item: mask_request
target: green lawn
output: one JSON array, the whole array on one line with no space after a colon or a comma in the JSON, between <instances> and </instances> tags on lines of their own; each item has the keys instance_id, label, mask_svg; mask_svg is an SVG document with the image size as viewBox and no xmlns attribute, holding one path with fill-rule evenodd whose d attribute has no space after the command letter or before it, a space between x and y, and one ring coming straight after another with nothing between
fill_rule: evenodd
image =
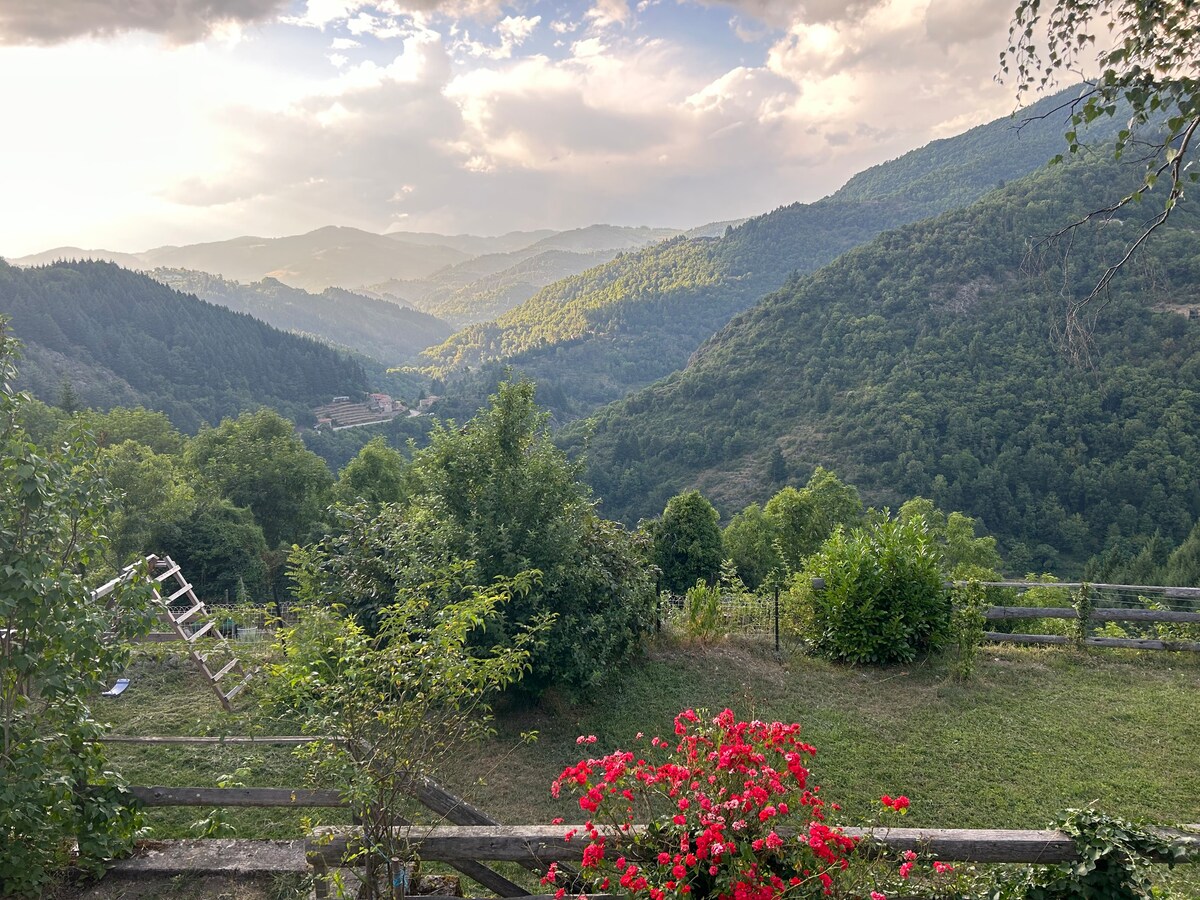
<instances>
[{"instance_id":1,"label":"green lawn","mask_svg":"<svg viewBox=\"0 0 1200 900\"><path fill-rule=\"evenodd\" d=\"M799 656L779 659L763 647L724 644L708 647L662 640L619 673L589 703L573 704L551 696L537 709L502 709L497 716L497 737L486 746L466 748L446 782L506 823L544 822L557 815L578 818L578 810L550 798L547 787L562 766L578 759L577 734L597 734L596 752L630 744L635 732L668 733L673 715L684 707L732 708L741 716L799 721L818 750L814 771L828 798L842 803L850 819L865 815L870 802L884 792L908 794L914 803L906 824L949 827L1042 827L1062 809L1094 803L1107 812L1163 822L1200 822L1200 657L1185 654L988 646L972 682L957 684L938 661L885 669L847 668ZM95 704L121 734L257 734L290 732L294 726L264 719L248 691L234 715L224 713L205 685L182 660L143 660L130 671L134 682L123 697ZM246 785L305 786L303 768L288 748L153 748L112 745L109 756L132 784L214 785L222 774L249 767ZM341 818L337 812L235 811L228 814L240 837L296 837L307 829L306 817ZM150 811L157 837L183 836L202 810ZM535 744L522 744L520 735L534 729L541 735Z\"/></svg>"}]
</instances>

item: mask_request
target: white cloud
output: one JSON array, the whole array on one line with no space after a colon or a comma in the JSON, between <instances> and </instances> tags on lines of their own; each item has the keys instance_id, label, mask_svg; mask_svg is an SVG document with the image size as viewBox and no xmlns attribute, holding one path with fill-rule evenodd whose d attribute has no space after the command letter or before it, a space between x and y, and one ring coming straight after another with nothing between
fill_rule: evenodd
<instances>
[{"instance_id":1,"label":"white cloud","mask_svg":"<svg viewBox=\"0 0 1200 900\"><path fill-rule=\"evenodd\" d=\"M162 35L177 43L192 43L241 25L267 21L275 17L288 0L138 0L134 2L96 2L92 0L0 0L0 44L30 44L53 45L81 37L110 37L124 33L140 31Z\"/></svg>"},{"instance_id":2,"label":"white cloud","mask_svg":"<svg viewBox=\"0 0 1200 900\"><path fill-rule=\"evenodd\" d=\"M601 28L616 25L625 25L630 19L631 14L627 0L595 0L594 4L585 15L594 25Z\"/></svg>"},{"instance_id":3,"label":"white cloud","mask_svg":"<svg viewBox=\"0 0 1200 900\"><path fill-rule=\"evenodd\" d=\"M800 22L812 23L831 23L852 21L862 16L864 12L880 4L885 0L694 0L701 5L734 9L742 15L779 29L786 29Z\"/></svg>"},{"instance_id":4,"label":"white cloud","mask_svg":"<svg viewBox=\"0 0 1200 900\"><path fill-rule=\"evenodd\" d=\"M496 30L504 42L514 47L522 44L533 32L541 20L540 16L529 17L517 16L507 16L497 24Z\"/></svg>"},{"instance_id":5,"label":"white cloud","mask_svg":"<svg viewBox=\"0 0 1200 900\"><path fill-rule=\"evenodd\" d=\"M0 170L12 174L0 228L0 255L71 242L130 249L247 233L289 233L335 222L381 231L402 217L407 228L486 232L518 227L573 227L593 222L689 224L761 212L785 202L820 197L866 166L1010 110L1011 96L990 81L1008 13L981 0L910 0L846 4L747 0L722 4L741 18L771 24L769 52L741 44L727 31L728 53L700 53L684 31L652 37L623 0L585 0L543 19L534 7L481 0L441 3L412 0L308 0L292 23L253 30L238 50L208 44L172 49L152 37L0 49L0 83L28 86L5 97L9 131L38 140L0 142ZM686 15L693 2L671 3L654 14ZM255 64L254 48L286 36ZM562 50L545 46L553 35L565 36Z\"/></svg>"}]
</instances>

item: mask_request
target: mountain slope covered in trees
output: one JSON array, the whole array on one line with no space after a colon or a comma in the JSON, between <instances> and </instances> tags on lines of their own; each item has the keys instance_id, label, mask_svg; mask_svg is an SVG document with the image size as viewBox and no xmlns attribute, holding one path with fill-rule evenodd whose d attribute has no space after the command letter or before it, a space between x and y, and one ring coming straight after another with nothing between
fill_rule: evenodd
<instances>
[{"instance_id":1,"label":"mountain slope covered in trees","mask_svg":"<svg viewBox=\"0 0 1200 900\"><path fill-rule=\"evenodd\" d=\"M165 412L179 428L189 431L259 405L269 405L304 421L309 406L335 395L359 394L368 388L363 370L357 362L315 340L284 333L255 318L177 292L141 274L100 262L61 263L23 270L0 261L0 311L23 346L20 385L49 402L64 401L103 408L138 404Z\"/></svg>"},{"instance_id":2,"label":"mountain slope covered in trees","mask_svg":"<svg viewBox=\"0 0 1200 900\"><path fill-rule=\"evenodd\" d=\"M728 229L720 238L673 239L548 286L525 303L490 322L469 326L426 354L431 372L442 376L498 360L538 381L543 399L561 420L574 418L682 367L700 343L737 313L782 284L791 272L810 272L883 231L955 208L1009 180L1041 167L1059 147L1066 113L1052 113L1062 95L1029 108L1031 119L1021 130L1007 117L933 144L859 174L832 196L811 204L792 204ZM460 390L482 392L495 384L501 366L469 378Z\"/></svg>"},{"instance_id":3,"label":"mountain slope covered in trees","mask_svg":"<svg viewBox=\"0 0 1200 900\"><path fill-rule=\"evenodd\" d=\"M970 207L889 232L808 277L797 278L733 321L699 350L688 369L605 409L594 419L592 434L575 427L566 442L586 450L589 477L608 515L630 521L658 513L671 495L693 485L712 497L726 516L780 487L777 450L782 452L786 480L802 480L818 464L834 470L873 503L894 505L916 494L979 518L1003 543L1013 571L1068 569L1109 546L1155 531L1178 543L1200 515L1200 328L1194 294L1200 279L1200 215L1183 206L1115 283L1108 301L1087 309L1093 320L1089 342L1064 345L1060 339L1068 296L1085 296L1105 264L1119 258L1142 224L1114 219L1082 228L1070 244L1066 275L1061 261L1066 242L1031 257L1028 244L1093 209L1097 198L1120 195L1140 174L1108 164L1084 163L1044 171L991 193Z\"/></svg>"},{"instance_id":4,"label":"mountain slope covered in trees","mask_svg":"<svg viewBox=\"0 0 1200 900\"><path fill-rule=\"evenodd\" d=\"M398 365L409 361L423 349L444 339L452 330L450 325L426 313L338 288L327 288L318 294L291 287L271 277L251 284L241 284L202 272L177 269L155 269L148 273L154 279L178 290L230 309L252 315L281 330L308 335L333 344L349 348L387 365Z\"/></svg>"}]
</instances>

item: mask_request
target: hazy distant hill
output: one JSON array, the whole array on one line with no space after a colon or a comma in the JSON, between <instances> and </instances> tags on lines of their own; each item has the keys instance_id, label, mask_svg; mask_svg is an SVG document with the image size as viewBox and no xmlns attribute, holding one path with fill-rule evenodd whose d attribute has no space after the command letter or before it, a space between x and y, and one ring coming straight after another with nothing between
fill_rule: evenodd
<instances>
[{"instance_id":1,"label":"hazy distant hill","mask_svg":"<svg viewBox=\"0 0 1200 900\"><path fill-rule=\"evenodd\" d=\"M142 267L142 262L138 256L134 254L95 249L84 249L76 247L60 247L8 261L19 266L39 266L61 261L102 261L114 263L125 268L137 269Z\"/></svg>"},{"instance_id":2,"label":"hazy distant hill","mask_svg":"<svg viewBox=\"0 0 1200 900\"><path fill-rule=\"evenodd\" d=\"M351 287L385 279L426 277L441 268L463 260L468 255L447 247L410 245L384 236L351 228L329 226L301 235L273 239L247 238L181 247L163 247L138 255L148 267L184 268L203 271L240 281L254 281L271 276L292 286L320 291L329 286Z\"/></svg>"},{"instance_id":3,"label":"hazy distant hill","mask_svg":"<svg viewBox=\"0 0 1200 900\"><path fill-rule=\"evenodd\" d=\"M512 252L520 250L557 233L551 228L531 231L516 231L493 237L464 234L456 235L444 235L435 233L398 231L387 233L387 237L410 244L425 246L445 246L472 256Z\"/></svg>"},{"instance_id":4,"label":"hazy distant hill","mask_svg":"<svg viewBox=\"0 0 1200 900\"><path fill-rule=\"evenodd\" d=\"M564 232L550 232L524 246L504 251L491 251L441 270L428 278L409 281L393 280L371 285L368 290L374 295L395 298L446 320L460 327L494 318L529 299L542 287L608 261L623 251L644 247L683 233L675 229L595 225ZM719 229L715 223L694 230L700 233ZM502 239L478 239L498 242Z\"/></svg>"},{"instance_id":5,"label":"hazy distant hill","mask_svg":"<svg viewBox=\"0 0 1200 900\"><path fill-rule=\"evenodd\" d=\"M250 284L241 284L202 272L174 269L156 269L147 273L156 280L176 289L231 309L249 314L283 330L304 334L357 351L387 365L398 365L409 361L423 349L444 339L453 330L449 324L425 313L337 288L328 288L319 294L310 293L270 278Z\"/></svg>"},{"instance_id":6,"label":"hazy distant hill","mask_svg":"<svg viewBox=\"0 0 1200 900\"><path fill-rule=\"evenodd\" d=\"M916 494L931 497L944 509L963 509L1003 539L1013 571L1048 571L1077 564L1112 541L1157 533L1181 541L1200 513L1200 320L1193 319L1200 280L1200 217L1193 208L1171 218L1171 227L1150 242L1136 265L1121 275L1108 302L1098 307L1089 365L1074 365L1053 336L1066 314L1062 292L1081 297L1141 227L1139 221L1101 223L1076 236L1071 249L1071 277L1064 286L1061 266L1038 267L1027 255L1028 243L1093 208L1097 198L1117 196L1133 182L1110 164L1057 167L1009 184L966 208L887 233L813 274L797 279L735 319L697 352L688 368L605 409L594 419L594 434L572 428L567 442L586 449L589 477L608 515L631 521L660 512L669 496L694 485L712 497L726 516L780 488L768 475L770 454L781 449L792 483L802 483L819 464L858 486L870 502L894 505Z\"/></svg>"},{"instance_id":7,"label":"hazy distant hill","mask_svg":"<svg viewBox=\"0 0 1200 900\"><path fill-rule=\"evenodd\" d=\"M812 204L792 204L728 229L719 238L676 239L622 255L607 264L547 286L523 304L492 321L468 326L428 353L432 373L474 372L456 390L464 396L455 413L461 415L491 389L503 366L511 366L538 381L542 398L562 421L576 417L681 368L704 339L795 272L810 272L888 229L931 216L967 202L1019 174L1030 172L1044 164L1061 146L1065 113L1032 121L1019 131L1008 118L974 128L962 135L934 143L858 175L832 196ZM1046 114L1061 102L1060 96L1030 108L1029 115Z\"/></svg>"},{"instance_id":8,"label":"hazy distant hill","mask_svg":"<svg viewBox=\"0 0 1200 900\"><path fill-rule=\"evenodd\" d=\"M251 283L270 278L288 286L317 293L328 287L338 287L415 307L440 318L449 318L457 326L494 317L530 297L539 287L610 259L619 251L643 246L680 233L677 229L595 225L563 232L546 229L495 236L448 235L420 232L397 232L381 235L353 228L329 226L300 235L277 238L241 237L225 241L155 248L138 254L65 247L11 260L16 265L41 265L60 260L100 259L141 271L160 268L206 272L234 282ZM538 263L526 264L534 257L543 257Z\"/></svg>"},{"instance_id":9,"label":"hazy distant hill","mask_svg":"<svg viewBox=\"0 0 1200 900\"><path fill-rule=\"evenodd\" d=\"M166 412L179 427L189 431L245 409L269 404L304 422L309 406L335 395L358 395L368 388L362 366L320 342L282 332L255 318L177 292L141 274L102 262L65 263L22 269L0 262L0 315L9 317L12 331L24 344L18 384L50 403L58 402L66 382L83 405L102 407L137 403Z\"/></svg>"}]
</instances>

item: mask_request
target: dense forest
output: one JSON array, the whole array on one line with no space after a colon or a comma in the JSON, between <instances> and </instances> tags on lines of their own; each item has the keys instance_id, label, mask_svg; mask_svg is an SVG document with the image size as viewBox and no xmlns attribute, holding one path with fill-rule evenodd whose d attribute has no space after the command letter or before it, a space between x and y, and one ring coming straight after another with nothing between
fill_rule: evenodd
<instances>
[{"instance_id":1,"label":"dense forest","mask_svg":"<svg viewBox=\"0 0 1200 900\"><path fill-rule=\"evenodd\" d=\"M1030 108L1023 128L1007 117L935 143L859 174L831 196L812 204L793 204L752 219L716 238L675 238L546 287L527 302L491 322L470 326L428 352L430 371L437 375L474 370L447 393L465 398L453 410L457 415L481 402L510 367L538 382L542 399L560 421L571 420L683 367L696 348L733 316L785 282L790 273L812 271L883 231L967 204L989 190L1043 166L1060 146L1065 112L1054 112L1061 94Z\"/></svg>"},{"instance_id":2,"label":"dense forest","mask_svg":"<svg viewBox=\"0 0 1200 900\"><path fill-rule=\"evenodd\" d=\"M1087 212L1139 174L1108 162L1057 167L1012 183L965 209L890 232L808 277L797 277L709 340L685 370L604 410L590 425L570 428L565 443L586 454L590 479L608 515L628 521L659 512L668 498L687 485L704 489L727 515L824 465L857 486L869 502L896 505L914 495L930 496L941 509L964 510L1000 539L1009 566L1016 571L1077 570L1091 555L1160 534L1166 547L1183 540L1200 514L1200 324L1193 317L1192 292L1200 273L1197 213L1182 207L1102 299L1087 308L1088 340L1065 344L1061 339L1068 297L1086 295L1106 263L1120 257L1143 223L1112 218L1087 225L1068 242L1029 245Z\"/></svg>"},{"instance_id":3,"label":"dense forest","mask_svg":"<svg viewBox=\"0 0 1200 900\"><path fill-rule=\"evenodd\" d=\"M194 432L202 425L259 405L271 406L302 422L308 418L308 408L335 395L359 395L369 387L361 364L315 340L284 333L259 320L175 291L145 276L102 262L66 262L21 270L0 261L0 310L23 345L20 385L41 398L70 407L144 406L165 412L180 430Z\"/></svg>"},{"instance_id":4,"label":"dense forest","mask_svg":"<svg viewBox=\"0 0 1200 900\"><path fill-rule=\"evenodd\" d=\"M327 288L318 294L291 287L273 278L243 284L198 271L160 268L147 273L153 278L179 291L260 319L281 330L307 335L331 344L351 349L382 363L395 366L412 360L422 349L442 340L452 332L451 326L430 314L338 288Z\"/></svg>"}]
</instances>

